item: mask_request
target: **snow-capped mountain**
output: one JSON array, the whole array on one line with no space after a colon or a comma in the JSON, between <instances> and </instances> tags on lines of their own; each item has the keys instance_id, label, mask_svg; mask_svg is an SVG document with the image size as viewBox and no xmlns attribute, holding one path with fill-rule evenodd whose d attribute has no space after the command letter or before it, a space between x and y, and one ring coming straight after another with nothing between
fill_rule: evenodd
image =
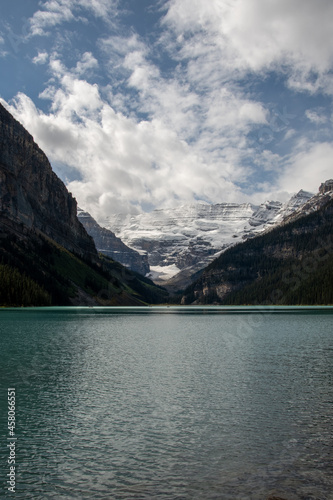
<instances>
[{"instance_id":1,"label":"snow-capped mountain","mask_svg":"<svg viewBox=\"0 0 333 500\"><path fill-rule=\"evenodd\" d=\"M289 215L287 212L283 219L283 222L288 222L292 220L319 210L322 206L326 204L329 199L333 198L333 179L331 179L326 181L320 185L318 193L314 195L302 205L296 207L296 210L293 210Z\"/></svg>"},{"instance_id":2,"label":"snow-capped mountain","mask_svg":"<svg viewBox=\"0 0 333 500\"><path fill-rule=\"evenodd\" d=\"M313 194L301 190L286 203L267 201L259 206L248 204L221 203L212 205L203 203L184 205L171 209L163 209L137 215L121 214L115 214L100 222L102 226L113 231L127 245L140 253L147 253L151 271L150 276L156 283L165 284L179 273L187 276L204 267L229 246L254 236L268 228L274 226L307 202Z\"/></svg>"},{"instance_id":3,"label":"snow-capped mountain","mask_svg":"<svg viewBox=\"0 0 333 500\"><path fill-rule=\"evenodd\" d=\"M333 181L328 181L321 185L319 193L310 198L303 206L285 218L281 223L266 230L255 238L246 240L241 244L229 248L196 276L181 296L180 303L186 305L212 304L237 305L243 304L318 305L331 304L333 299L332 292L332 245Z\"/></svg>"}]
</instances>

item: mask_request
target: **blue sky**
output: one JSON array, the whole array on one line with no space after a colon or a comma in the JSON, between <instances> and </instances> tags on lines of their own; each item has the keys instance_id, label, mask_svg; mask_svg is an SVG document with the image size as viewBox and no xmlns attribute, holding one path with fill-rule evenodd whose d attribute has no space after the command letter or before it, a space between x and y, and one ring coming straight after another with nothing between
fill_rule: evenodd
<instances>
[{"instance_id":1,"label":"blue sky","mask_svg":"<svg viewBox=\"0 0 333 500\"><path fill-rule=\"evenodd\" d=\"M101 220L111 212L137 212L195 202L261 202L267 199L284 199L301 189L316 192L320 183L333 176L332 104L333 88L333 3L329 0L121 0L15 0L0 3L0 100L29 131L48 156L54 169L67 185L82 207Z\"/></svg>"}]
</instances>

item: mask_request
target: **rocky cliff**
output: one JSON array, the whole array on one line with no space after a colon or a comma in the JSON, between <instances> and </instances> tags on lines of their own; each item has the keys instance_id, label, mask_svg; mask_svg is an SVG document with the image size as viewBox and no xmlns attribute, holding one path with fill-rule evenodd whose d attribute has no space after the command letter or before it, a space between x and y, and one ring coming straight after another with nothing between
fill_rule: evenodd
<instances>
[{"instance_id":1,"label":"rocky cliff","mask_svg":"<svg viewBox=\"0 0 333 500\"><path fill-rule=\"evenodd\" d=\"M113 232L105 228L102 228L90 214L78 208L78 218L88 233L94 240L97 250L101 253L111 258L132 270L145 276L150 271L147 254L141 254L125 245L120 238L117 238Z\"/></svg>"},{"instance_id":2,"label":"rocky cliff","mask_svg":"<svg viewBox=\"0 0 333 500\"><path fill-rule=\"evenodd\" d=\"M321 184L319 188L319 192L320 194L331 193L333 190L333 179L330 179Z\"/></svg>"},{"instance_id":3,"label":"rocky cliff","mask_svg":"<svg viewBox=\"0 0 333 500\"><path fill-rule=\"evenodd\" d=\"M68 191L63 183L52 170L51 166L46 156L23 126L0 104L0 226L23 236L23 225L26 232L30 230L42 233L67 249L87 259L97 259L97 252L93 241L77 218L77 202Z\"/></svg>"}]
</instances>

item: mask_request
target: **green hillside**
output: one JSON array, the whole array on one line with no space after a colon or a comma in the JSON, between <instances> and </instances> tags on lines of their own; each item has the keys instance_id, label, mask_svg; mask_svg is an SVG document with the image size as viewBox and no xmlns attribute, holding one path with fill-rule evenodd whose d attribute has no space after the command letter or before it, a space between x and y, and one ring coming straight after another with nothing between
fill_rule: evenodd
<instances>
[{"instance_id":1,"label":"green hillside","mask_svg":"<svg viewBox=\"0 0 333 500\"><path fill-rule=\"evenodd\" d=\"M164 301L167 295L165 290L155 285L149 280L128 270L118 263L106 257L102 256L95 262L86 261L49 239L32 232L28 238L21 238L12 234L5 236L3 233L0 243L0 306L81 305L143 305L149 303L159 303Z\"/></svg>"}]
</instances>

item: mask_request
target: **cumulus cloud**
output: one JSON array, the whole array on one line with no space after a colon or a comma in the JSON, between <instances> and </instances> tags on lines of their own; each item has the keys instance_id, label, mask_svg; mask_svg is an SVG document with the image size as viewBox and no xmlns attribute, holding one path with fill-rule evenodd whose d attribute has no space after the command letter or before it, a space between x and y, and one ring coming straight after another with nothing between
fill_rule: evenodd
<instances>
[{"instance_id":1,"label":"cumulus cloud","mask_svg":"<svg viewBox=\"0 0 333 500\"><path fill-rule=\"evenodd\" d=\"M44 64L48 61L49 57L48 53L44 51L43 52L39 51L37 57L36 55L33 59L33 63L36 64Z\"/></svg>"},{"instance_id":2,"label":"cumulus cloud","mask_svg":"<svg viewBox=\"0 0 333 500\"><path fill-rule=\"evenodd\" d=\"M97 59L93 56L91 52L85 52L82 56L81 60L79 61L78 62L75 69L75 73L79 76L84 76L88 74L89 74L99 66Z\"/></svg>"},{"instance_id":3,"label":"cumulus cloud","mask_svg":"<svg viewBox=\"0 0 333 500\"><path fill-rule=\"evenodd\" d=\"M289 67L289 84L299 90L309 90L313 91L321 86L331 91L331 78L329 74L333 60L333 46L331 34L333 29L333 3L329 0L320 0L316 2L309 0L271 0L267 3L260 0L212 0L206 3L199 0L170 0L167 4L167 12L164 18L164 24L170 27L176 35L173 46L178 44L181 57L187 56L193 59L202 59L203 63L213 59L226 78L230 75L234 77L248 71L257 72ZM191 70L200 79L197 64L193 64Z\"/></svg>"},{"instance_id":4,"label":"cumulus cloud","mask_svg":"<svg viewBox=\"0 0 333 500\"><path fill-rule=\"evenodd\" d=\"M332 177L333 167L332 168L333 144L328 142L319 143L306 141L301 141L297 146L284 165L283 171L279 179L279 186L281 190L298 191L301 179L302 188L311 192L317 189L320 183Z\"/></svg>"},{"instance_id":5,"label":"cumulus cloud","mask_svg":"<svg viewBox=\"0 0 333 500\"><path fill-rule=\"evenodd\" d=\"M327 123L328 119L328 118L324 109L308 109L310 110L306 110L305 114L306 116L309 120L317 125L319 125Z\"/></svg>"},{"instance_id":6,"label":"cumulus cloud","mask_svg":"<svg viewBox=\"0 0 333 500\"><path fill-rule=\"evenodd\" d=\"M35 36L39 34L39 36L48 34L50 29L65 22L80 20L83 20L80 16L84 8L97 17L103 17L107 19L110 13L113 12L119 0L47 0L42 4L42 8L34 13L31 19L29 20L30 24L31 35Z\"/></svg>"},{"instance_id":7,"label":"cumulus cloud","mask_svg":"<svg viewBox=\"0 0 333 500\"><path fill-rule=\"evenodd\" d=\"M237 189L227 175L221 164L213 163L208 164L187 143L179 138L177 133L160 120L156 118L149 121L138 121L115 112L110 105L102 100L97 86L78 79L73 73L65 71L59 61L53 60L52 65L61 81L61 87L50 88L48 97L52 99L51 113L47 114L38 110L32 101L25 94L19 94L10 110L16 115L33 135L52 161L61 163L80 172L80 180L71 182L68 186L78 199L80 205L89 210L96 216L102 218L112 209L124 211L134 211L156 206L168 206L176 203L193 201L198 197L218 201L222 190L225 194L225 199L234 199Z\"/></svg>"},{"instance_id":8,"label":"cumulus cloud","mask_svg":"<svg viewBox=\"0 0 333 500\"><path fill-rule=\"evenodd\" d=\"M113 72L115 67L122 74L128 88L136 92L135 99L129 101L129 108L139 113L144 114L150 119L158 119L177 133L181 139L191 143L196 142L199 150L204 149L222 149L224 140L229 137L228 141L232 138L239 148L241 142L240 134L245 135L255 125L267 123L267 113L263 105L247 96L238 88L227 84L211 87L208 92L203 92L193 84L193 79L176 68L172 74L163 74L158 66L152 62L152 55L148 47L139 40L137 36L131 36L127 38L111 37L103 42L103 47L110 58L110 66Z\"/></svg>"},{"instance_id":9,"label":"cumulus cloud","mask_svg":"<svg viewBox=\"0 0 333 500\"><path fill-rule=\"evenodd\" d=\"M278 111L250 86L253 80L263 82L269 73L275 72L285 84L285 91L295 90L308 93L330 93L333 49L331 39L333 6L330 1L318 0L318 5L309 0L233 0L171 0L165 3L160 32L152 44L130 29L108 31L95 42L94 50L81 53L68 69L65 54L40 51L33 61L37 65L47 64L50 80L39 97L50 104L41 111L23 92L17 95L10 109L34 136L54 164L61 164L71 181L67 184L83 208L88 210L98 219L103 219L111 211L133 212L198 200L211 202L251 200L257 202L274 193L285 193L303 188L311 191L326 177L331 177L329 163L325 156L331 154L331 142L303 142L296 128L297 121L285 105ZM87 13L108 20L117 3L109 0L47 0L30 20L32 35L44 35L61 23L80 20ZM316 127L324 123L320 108L312 109L305 112L307 126ZM287 152L270 148L279 136L280 145L287 142L295 147ZM102 83L93 77L102 72L107 76ZM161 63L164 56L168 60L166 65Z\"/></svg>"},{"instance_id":10,"label":"cumulus cloud","mask_svg":"<svg viewBox=\"0 0 333 500\"><path fill-rule=\"evenodd\" d=\"M89 10L96 16L105 18L111 13L115 14L116 12L115 10L120 0L77 0L77 5L82 8L85 8Z\"/></svg>"},{"instance_id":11,"label":"cumulus cloud","mask_svg":"<svg viewBox=\"0 0 333 500\"><path fill-rule=\"evenodd\" d=\"M30 20L31 35L43 35L47 34L47 30L61 23L71 21L76 19L72 11L73 5L73 0L50 0L45 2L43 6L43 10L37 11Z\"/></svg>"}]
</instances>

